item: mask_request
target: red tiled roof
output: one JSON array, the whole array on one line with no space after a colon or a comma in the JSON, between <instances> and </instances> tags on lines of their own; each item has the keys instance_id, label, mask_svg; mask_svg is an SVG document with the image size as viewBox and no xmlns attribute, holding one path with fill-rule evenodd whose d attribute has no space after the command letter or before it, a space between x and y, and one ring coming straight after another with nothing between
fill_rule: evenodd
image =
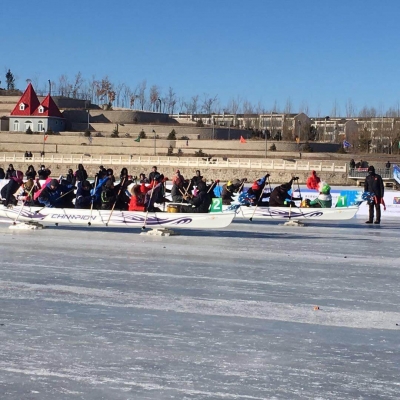
<instances>
[{"instance_id":1,"label":"red tiled roof","mask_svg":"<svg viewBox=\"0 0 400 400\"><path fill-rule=\"evenodd\" d=\"M37 116L56 117L63 118L63 117L59 109L50 95L47 95L40 105L36 108L32 114L32 115ZM44 107L43 108L43 112L41 114L39 111L40 106Z\"/></svg>"},{"instance_id":2,"label":"red tiled roof","mask_svg":"<svg viewBox=\"0 0 400 400\"><path fill-rule=\"evenodd\" d=\"M11 115L16 115L21 116L32 115L32 114L36 109L39 105L40 103L31 83L30 82L27 88L24 93L19 100L11 113ZM20 105L22 102L25 106L24 110L20 110Z\"/></svg>"}]
</instances>

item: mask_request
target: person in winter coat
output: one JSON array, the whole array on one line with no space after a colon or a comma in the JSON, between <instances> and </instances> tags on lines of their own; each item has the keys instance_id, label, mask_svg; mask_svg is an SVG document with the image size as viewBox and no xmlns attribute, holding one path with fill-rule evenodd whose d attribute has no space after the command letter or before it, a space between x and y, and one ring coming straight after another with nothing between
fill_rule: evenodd
<instances>
[{"instance_id":1,"label":"person in winter coat","mask_svg":"<svg viewBox=\"0 0 400 400\"><path fill-rule=\"evenodd\" d=\"M318 185L321 181L319 177L316 175L316 171L312 170L314 171L311 171L311 175L307 178L306 184L307 188L315 190L318 190Z\"/></svg>"},{"instance_id":2,"label":"person in winter coat","mask_svg":"<svg viewBox=\"0 0 400 400\"><path fill-rule=\"evenodd\" d=\"M65 181L69 184L75 186L76 182L76 177L72 169L68 169L68 172L65 178Z\"/></svg>"},{"instance_id":3,"label":"person in winter coat","mask_svg":"<svg viewBox=\"0 0 400 400\"><path fill-rule=\"evenodd\" d=\"M116 194L115 190L114 185L111 179L108 179L102 187L101 198L101 209L106 210L111 210L116 200Z\"/></svg>"},{"instance_id":4,"label":"person in winter coat","mask_svg":"<svg viewBox=\"0 0 400 400\"><path fill-rule=\"evenodd\" d=\"M14 175L15 177L16 171L13 166L13 164L9 164L9 166L6 172L5 180L6 179L11 179Z\"/></svg>"},{"instance_id":5,"label":"person in winter coat","mask_svg":"<svg viewBox=\"0 0 400 400\"><path fill-rule=\"evenodd\" d=\"M139 176L139 183L145 183L145 184L149 183L149 179L146 177L144 173L141 173Z\"/></svg>"},{"instance_id":6,"label":"person in winter coat","mask_svg":"<svg viewBox=\"0 0 400 400\"><path fill-rule=\"evenodd\" d=\"M49 183L46 186L41 192L37 200L43 205L47 207L58 208L73 208L72 199L74 196L73 192L74 188L72 185L68 185L60 184L57 179L51 179Z\"/></svg>"},{"instance_id":7,"label":"person in winter coat","mask_svg":"<svg viewBox=\"0 0 400 400\"><path fill-rule=\"evenodd\" d=\"M319 208L331 208L332 206L332 197L330 193L330 186L325 182L320 182L318 186L319 194L317 198L306 203L310 206L308 207Z\"/></svg>"},{"instance_id":8,"label":"person in winter coat","mask_svg":"<svg viewBox=\"0 0 400 400\"><path fill-rule=\"evenodd\" d=\"M149 174L148 178L150 183L157 177L155 176L159 176L160 174L157 170L157 166L153 166L152 169L152 170Z\"/></svg>"},{"instance_id":9,"label":"person in winter coat","mask_svg":"<svg viewBox=\"0 0 400 400\"><path fill-rule=\"evenodd\" d=\"M0 167L0 179L5 179L5 174L4 169Z\"/></svg>"},{"instance_id":10,"label":"person in winter coat","mask_svg":"<svg viewBox=\"0 0 400 400\"><path fill-rule=\"evenodd\" d=\"M208 213L212 200L211 196L208 192L206 182L200 181L197 186L197 190L198 192L196 196L188 197L187 198L190 205L181 207L181 212L192 213Z\"/></svg>"},{"instance_id":11,"label":"person in winter coat","mask_svg":"<svg viewBox=\"0 0 400 400\"><path fill-rule=\"evenodd\" d=\"M76 181L78 182L82 182L88 179L88 175L83 165L81 164L78 165L78 169L75 173Z\"/></svg>"},{"instance_id":12,"label":"person in winter coat","mask_svg":"<svg viewBox=\"0 0 400 400\"><path fill-rule=\"evenodd\" d=\"M271 207L289 207L290 205L295 206L294 200L302 200L302 197L296 198L292 197L289 193L291 189L293 181L299 179L295 177L291 179L288 183L283 184L275 188L272 192L270 196L269 205Z\"/></svg>"},{"instance_id":13,"label":"person in winter coat","mask_svg":"<svg viewBox=\"0 0 400 400\"><path fill-rule=\"evenodd\" d=\"M35 181L33 179L29 179L24 183L22 184L17 192L17 197L18 201L22 201L24 205L29 206L37 206L41 204L34 200L34 196L36 192L40 189L40 185L38 181L39 180Z\"/></svg>"},{"instance_id":14,"label":"person in winter coat","mask_svg":"<svg viewBox=\"0 0 400 400\"><path fill-rule=\"evenodd\" d=\"M85 180L86 181L80 182L78 184L76 195L75 208L80 209L90 209L92 204L93 199L90 192L91 192L91 185L89 181Z\"/></svg>"},{"instance_id":15,"label":"person in winter coat","mask_svg":"<svg viewBox=\"0 0 400 400\"><path fill-rule=\"evenodd\" d=\"M374 215L374 208L376 211L376 215L375 224L380 224L381 218L381 212L380 205L384 203L383 199L384 195L384 185L381 176L375 173L375 169L372 165L368 167L368 175L365 180L364 189L365 192L368 192L373 194L371 203L369 201L369 219L365 223L369 224L373 223Z\"/></svg>"},{"instance_id":16,"label":"person in winter coat","mask_svg":"<svg viewBox=\"0 0 400 400\"><path fill-rule=\"evenodd\" d=\"M131 197L128 210L131 211L146 211L145 202L145 194L148 189L149 188L146 188L144 184L140 185L134 185L131 189Z\"/></svg>"},{"instance_id":17,"label":"person in winter coat","mask_svg":"<svg viewBox=\"0 0 400 400\"><path fill-rule=\"evenodd\" d=\"M196 170L196 175L192 177L192 180L193 186L197 186L197 185L201 180L202 182L203 176L201 176L201 174L200 170Z\"/></svg>"},{"instance_id":18,"label":"person in winter coat","mask_svg":"<svg viewBox=\"0 0 400 400\"><path fill-rule=\"evenodd\" d=\"M263 200L269 197L270 197L271 193L264 193L265 183L267 179L271 175L267 174L265 176L254 182L252 186L248 189L247 194L247 196L250 201L251 205L266 206L270 205L269 204L269 203Z\"/></svg>"},{"instance_id":19,"label":"person in winter coat","mask_svg":"<svg viewBox=\"0 0 400 400\"><path fill-rule=\"evenodd\" d=\"M120 176L120 181L125 180L123 179L127 180L128 178L128 171L126 167L125 167L121 169Z\"/></svg>"},{"instance_id":20,"label":"person in winter coat","mask_svg":"<svg viewBox=\"0 0 400 400\"><path fill-rule=\"evenodd\" d=\"M23 176L24 176L22 171L15 171L15 172L14 176L12 176L7 184L2 188L0 193L3 200L3 205L7 207L18 204L17 203L17 198L13 195L16 194L23 182Z\"/></svg>"},{"instance_id":21,"label":"person in winter coat","mask_svg":"<svg viewBox=\"0 0 400 400\"><path fill-rule=\"evenodd\" d=\"M34 180L37 174L33 166L34 165L29 165L27 171L26 170L25 175L27 179L31 179Z\"/></svg>"},{"instance_id":22,"label":"person in winter coat","mask_svg":"<svg viewBox=\"0 0 400 400\"><path fill-rule=\"evenodd\" d=\"M229 181L224 185L223 185L221 194L222 202L223 205L230 205L233 200L234 193L238 193L238 192L243 185L244 179L241 181L238 179L234 179L233 181Z\"/></svg>"},{"instance_id":23,"label":"person in winter coat","mask_svg":"<svg viewBox=\"0 0 400 400\"><path fill-rule=\"evenodd\" d=\"M46 169L45 165L41 165L40 170L39 168L38 174L39 180L45 180L51 175L51 171L47 168Z\"/></svg>"}]
</instances>

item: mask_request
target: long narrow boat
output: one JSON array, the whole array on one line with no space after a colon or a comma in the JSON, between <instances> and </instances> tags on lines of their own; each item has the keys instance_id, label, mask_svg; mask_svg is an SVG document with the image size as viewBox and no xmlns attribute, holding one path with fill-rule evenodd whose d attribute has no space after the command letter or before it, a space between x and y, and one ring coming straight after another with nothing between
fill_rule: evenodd
<instances>
[{"instance_id":1,"label":"long narrow boat","mask_svg":"<svg viewBox=\"0 0 400 400\"><path fill-rule=\"evenodd\" d=\"M252 207L241 206L236 210L237 214L236 218L242 219L267 220L310 220L333 221L349 220L355 216L359 208L358 206L326 208L308 208L292 207L291 209L288 207L256 207L258 208ZM236 206L227 206L224 211L230 212Z\"/></svg>"},{"instance_id":2,"label":"long narrow boat","mask_svg":"<svg viewBox=\"0 0 400 400\"><path fill-rule=\"evenodd\" d=\"M148 228L170 228L193 229L213 229L224 228L229 226L235 216L235 212L183 213L149 212L147 216L145 212L118 211L100 210L69 209L30 207L15 206L11 209L0 205L0 217L6 218L11 222L15 221L29 223L39 223L45 225L91 226L107 227L141 228L144 226Z\"/></svg>"}]
</instances>

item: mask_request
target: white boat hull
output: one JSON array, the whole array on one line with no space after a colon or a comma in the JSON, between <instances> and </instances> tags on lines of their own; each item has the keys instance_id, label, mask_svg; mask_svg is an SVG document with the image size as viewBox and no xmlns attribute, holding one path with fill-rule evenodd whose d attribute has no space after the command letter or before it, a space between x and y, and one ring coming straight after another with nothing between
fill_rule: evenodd
<instances>
[{"instance_id":1,"label":"white boat hull","mask_svg":"<svg viewBox=\"0 0 400 400\"><path fill-rule=\"evenodd\" d=\"M308 208L292 207L291 209L288 207L256 207L258 208L252 207L240 206L238 209L236 218L243 219L250 219L252 216L254 220L310 220L333 221L348 220L354 217L358 210L358 206L330 208Z\"/></svg>"},{"instance_id":2,"label":"white boat hull","mask_svg":"<svg viewBox=\"0 0 400 400\"><path fill-rule=\"evenodd\" d=\"M91 226L111 227L141 228L144 226L147 228L160 228L165 227L187 229L211 229L224 228L229 226L235 216L235 212L189 213L149 212L147 216L145 212L118 211L114 210L110 216L111 211L107 210L98 210L68 209L29 207L16 206L12 208L7 208L0 205L0 217L6 218L11 222L18 218L17 222L39 223L45 225Z\"/></svg>"}]
</instances>

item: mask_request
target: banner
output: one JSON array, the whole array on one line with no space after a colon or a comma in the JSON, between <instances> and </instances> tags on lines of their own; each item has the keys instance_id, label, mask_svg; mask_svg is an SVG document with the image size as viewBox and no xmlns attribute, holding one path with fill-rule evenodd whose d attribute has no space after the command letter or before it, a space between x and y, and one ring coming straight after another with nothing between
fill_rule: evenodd
<instances>
[{"instance_id":1,"label":"banner","mask_svg":"<svg viewBox=\"0 0 400 400\"><path fill-rule=\"evenodd\" d=\"M400 167L398 165L394 164L393 167L393 178L394 178L396 182L400 184Z\"/></svg>"}]
</instances>

